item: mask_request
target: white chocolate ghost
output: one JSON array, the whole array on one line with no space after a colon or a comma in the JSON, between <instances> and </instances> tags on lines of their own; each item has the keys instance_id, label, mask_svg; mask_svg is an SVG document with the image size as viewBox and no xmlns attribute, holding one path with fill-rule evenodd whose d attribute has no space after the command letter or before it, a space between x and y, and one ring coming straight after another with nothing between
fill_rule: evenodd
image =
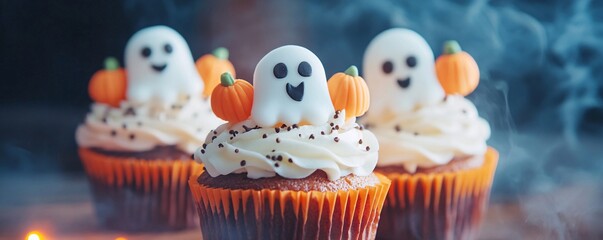
<instances>
[{"instance_id":1,"label":"white chocolate ghost","mask_svg":"<svg viewBox=\"0 0 603 240\"><path fill-rule=\"evenodd\" d=\"M435 73L433 52L426 41L417 33L409 29L395 28L384 31L376 36L369 44L364 55L363 64L364 75L371 93L369 114L382 114L383 112L400 113L412 111L415 107L429 105L441 101L445 95Z\"/></svg>"},{"instance_id":2,"label":"white chocolate ghost","mask_svg":"<svg viewBox=\"0 0 603 240\"><path fill-rule=\"evenodd\" d=\"M134 102L160 101L165 104L169 104L175 102L179 95L186 94L193 96L200 94L203 89L203 82L198 72L195 67L193 58L189 48L184 38L177 31L165 26L154 26L140 30L131 37L126 46L125 53L125 65L127 70L128 78L127 99Z\"/></svg>"},{"instance_id":3,"label":"white chocolate ghost","mask_svg":"<svg viewBox=\"0 0 603 240\"><path fill-rule=\"evenodd\" d=\"M257 65L254 74L254 99L251 116L261 127L271 127L277 124L284 124L288 125L308 123L314 125L318 125L326 123L335 111L330 98L324 68L321 62L315 54L303 47L292 45L286 45L273 50L263 57Z\"/></svg>"}]
</instances>

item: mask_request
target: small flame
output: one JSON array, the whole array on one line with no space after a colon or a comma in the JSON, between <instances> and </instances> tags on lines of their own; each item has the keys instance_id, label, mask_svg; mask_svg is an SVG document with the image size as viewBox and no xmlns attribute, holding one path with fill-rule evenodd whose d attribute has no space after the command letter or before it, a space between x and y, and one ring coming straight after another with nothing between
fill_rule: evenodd
<instances>
[{"instance_id":1,"label":"small flame","mask_svg":"<svg viewBox=\"0 0 603 240\"><path fill-rule=\"evenodd\" d=\"M44 240L43 236L40 232L36 231L32 231L28 233L25 239L26 240Z\"/></svg>"},{"instance_id":2,"label":"small flame","mask_svg":"<svg viewBox=\"0 0 603 240\"><path fill-rule=\"evenodd\" d=\"M127 240L127 238L123 237L119 237L115 238L115 240Z\"/></svg>"}]
</instances>

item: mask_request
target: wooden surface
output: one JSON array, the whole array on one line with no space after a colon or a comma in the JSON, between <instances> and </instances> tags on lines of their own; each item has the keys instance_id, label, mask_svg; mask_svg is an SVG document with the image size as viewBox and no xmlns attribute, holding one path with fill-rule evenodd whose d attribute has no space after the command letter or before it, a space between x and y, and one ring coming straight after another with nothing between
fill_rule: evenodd
<instances>
[{"instance_id":1,"label":"wooden surface","mask_svg":"<svg viewBox=\"0 0 603 240\"><path fill-rule=\"evenodd\" d=\"M145 239L200 239L200 232L198 228L172 233L128 234L117 232L103 231L97 228L85 175L68 176L52 175L29 177L15 176L0 176L0 189L3 194L0 198L0 239L24 239L26 233L31 230L38 230L46 234L46 239L77 240L83 239L96 240L115 239L122 236L130 240ZM516 199L503 202L491 201L481 233L480 239L603 239L603 232L601 228L603 193L600 186L590 181L584 181L583 183L543 192L542 194L516 197Z\"/></svg>"}]
</instances>

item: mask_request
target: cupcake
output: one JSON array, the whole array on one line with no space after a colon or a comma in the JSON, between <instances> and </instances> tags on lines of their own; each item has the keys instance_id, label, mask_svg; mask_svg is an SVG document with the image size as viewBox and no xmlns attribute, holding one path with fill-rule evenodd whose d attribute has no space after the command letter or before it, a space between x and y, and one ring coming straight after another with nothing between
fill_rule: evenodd
<instances>
[{"instance_id":1,"label":"cupcake","mask_svg":"<svg viewBox=\"0 0 603 240\"><path fill-rule=\"evenodd\" d=\"M369 111L362 121L377 137L380 145L379 158L375 172L385 174L392 182L379 225L377 239L473 239L477 236L481 220L487 204L492 181L498 158L497 152L487 146L486 141L490 135L489 123L480 117L474 105L463 96L474 90L479 80L479 71L475 62L469 55L447 43L446 55L439 58L435 67L433 52L424 39L417 33L406 29L390 29L380 34L371 41L364 55L364 70L370 91L374 93Z\"/></svg>"},{"instance_id":2,"label":"cupcake","mask_svg":"<svg viewBox=\"0 0 603 240\"><path fill-rule=\"evenodd\" d=\"M346 118L346 110L368 108L368 92L367 88L354 91L336 87L362 80L351 76L338 76L337 84L327 85L324 69L319 59L310 51L302 47L289 45L275 49L262 58L255 69L253 86L243 80L234 80L227 74L223 74L222 83L212 92L212 110L227 122L208 135L205 144L196 151L195 159L203 163L206 169L201 175L190 179L190 185L199 214L203 239L374 239L382 206L389 187L389 180L383 176L372 173L377 162L379 145L374 135L354 122L357 112ZM350 102L338 101L344 108L335 108L329 92L338 92L336 98L352 95L362 100Z\"/></svg>"},{"instance_id":3,"label":"cupcake","mask_svg":"<svg viewBox=\"0 0 603 240\"><path fill-rule=\"evenodd\" d=\"M189 177L202 171L202 166L192 160L191 156L199 145L203 143L207 133L224 122L212 114L209 100L202 97L204 84L197 71L188 46L182 36L172 29L164 26L144 28L132 36L125 49L126 70L120 69L116 59L107 59L105 69L98 72L92 77L89 87L90 96L94 101L84 123L77 128L76 135L81 160L90 180L96 212L100 225L112 229L131 231L156 231L181 229L195 224L196 217L187 181Z\"/></svg>"}]
</instances>

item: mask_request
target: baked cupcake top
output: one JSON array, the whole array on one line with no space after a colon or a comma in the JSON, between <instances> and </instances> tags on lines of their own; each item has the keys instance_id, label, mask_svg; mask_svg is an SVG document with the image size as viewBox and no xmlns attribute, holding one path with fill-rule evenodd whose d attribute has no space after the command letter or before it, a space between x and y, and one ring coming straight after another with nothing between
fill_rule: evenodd
<instances>
[{"instance_id":1,"label":"baked cupcake top","mask_svg":"<svg viewBox=\"0 0 603 240\"><path fill-rule=\"evenodd\" d=\"M99 71L92 77L89 88L90 94L94 102L84 123L77 128L76 139L79 146L83 147L122 152L134 152L145 151L164 146L174 146L180 151L191 153L203 142L207 133L224 122L212 115L209 100L202 97L204 84L196 68L188 46L183 37L172 29L164 26L156 26L143 29L133 35L128 42L125 50L126 70L120 69L115 59L107 59L104 70Z\"/></svg>"},{"instance_id":2,"label":"baked cupcake top","mask_svg":"<svg viewBox=\"0 0 603 240\"><path fill-rule=\"evenodd\" d=\"M342 95L361 93L359 99L366 96L366 103L362 102L368 106L368 91L353 92L328 86L323 66L319 59L310 51L302 47L289 45L275 49L262 58L256 67L254 75L254 87L240 78L235 81L227 74L223 75L222 84L215 89L212 95L212 108L216 115L228 121L207 136L206 143L195 152L195 159L204 164L207 171L212 177L237 173L247 173L247 177L253 179L279 176L291 179L301 179L309 176L318 170L324 171L329 180L333 181L350 174L366 176L372 173L377 161L379 147L374 135L354 122L355 118L363 112L346 119L345 111L351 109L349 104L337 112L332 104L333 93ZM354 111L358 102L354 101Z\"/></svg>"},{"instance_id":3,"label":"baked cupcake top","mask_svg":"<svg viewBox=\"0 0 603 240\"><path fill-rule=\"evenodd\" d=\"M390 29L380 34L371 41L364 55L364 69L369 88L374 93L379 93L371 99L371 109L362 121L375 133L380 143L379 166L401 165L409 172L415 172L417 168L428 168L446 164L455 158L476 157L480 162L487 149L486 141L490 135L490 128L488 123L480 117L473 103L463 97L475 89L479 80L477 65L468 54L461 52L456 42L447 43L444 56L440 57L435 65L432 50L424 39L416 32L406 29ZM454 54L464 54L459 56Z\"/></svg>"}]
</instances>

